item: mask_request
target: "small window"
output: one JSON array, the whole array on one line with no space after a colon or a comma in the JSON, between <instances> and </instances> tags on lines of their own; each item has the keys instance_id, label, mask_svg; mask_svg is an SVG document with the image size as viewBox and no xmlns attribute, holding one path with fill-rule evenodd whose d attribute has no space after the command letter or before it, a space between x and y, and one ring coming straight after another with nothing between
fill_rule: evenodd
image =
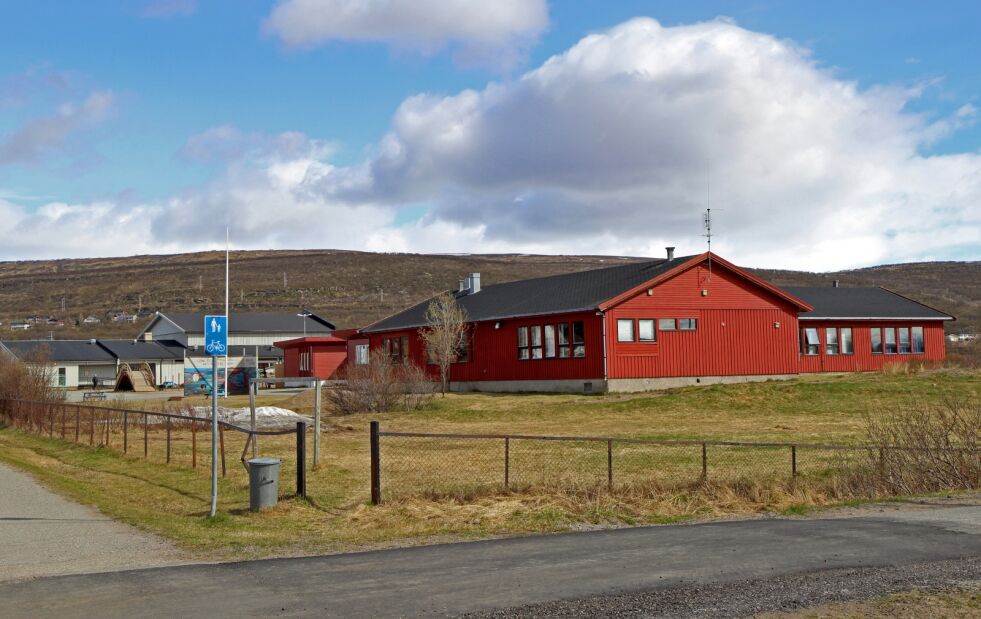
<instances>
[{"instance_id":1,"label":"small window","mask_svg":"<svg viewBox=\"0 0 981 619\"><path fill-rule=\"evenodd\" d=\"M543 359L542 334L542 328L538 325L530 327L530 339L531 359Z\"/></svg>"},{"instance_id":2,"label":"small window","mask_svg":"<svg viewBox=\"0 0 981 619\"><path fill-rule=\"evenodd\" d=\"M840 350L841 354L845 355L854 353L852 328L848 327L842 327L840 330Z\"/></svg>"},{"instance_id":3,"label":"small window","mask_svg":"<svg viewBox=\"0 0 981 619\"><path fill-rule=\"evenodd\" d=\"M672 331L676 330L676 320L672 318L663 319L663 318L658 320L658 330L663 331Z\"/></svg>"},{"instance_id":4,"label":"small window","mask_svg":"<svg viewBox=\"0 0 981 619\"><path fill-rule=\"evenodd\" d=\"M400 362L401 359L400 338L396 337L390 340L391 350L390 354L391 358L394 362Z\"/></svg>"},{"instance_id":5,"label":"small window","mask_svg":"<svg viewBox=\"0 0 981 619\"><path fill-rule=\"evenodd\" d=\"M875 354L883 354L882 332L882 328L875 327L870 329L871 347L871 352Z\"/></svg>"},{"instance_id":6,"label":"small window","mask_svg":"<svg viewBox=\"0 0 981 619\"><path fill-rule=\"evenodd\" d=\"M554 325L544 325L544 356L547 358L552 358L556 357L556 350L555 327Z\"/></svg>"},{"instance_id":7,"label":"small window","mask_svg":"<svg viewBox=\"0 0 981 619\"><path fill-rule=\"evenodd\" d=\"M528 331L528 327L518 327L517 331L518 343L518 360L526 360L530 358L529 344Z\"/></svg>"},{"instance_id":8,"label":"small window","mask_svg":"<svg viewBox=\"0 0 981 619\"><path fill-rule=\"evenodd\" d=\"M835 355L839 354L839 346L838 329L833 327L829 327L825 329L826 339L826 354L831 355Z\"/></svg>"},{"instance_id":9,"label":"small window","mask_svg":"<svg viewBox=\"0 0 981 619\"><path fill-rule=\"evenodd\" d=\"M913 353L925 353L925 344L923 327L911 327L912 335L912 339Z\"/></svg>"},{"instance_id":10,"label":"small window","mask_svg":"<svg viewBox=\"0 0 981 619\"><path fill-rule=\"evenodd\" d=\"M909 329L905 327L897 329L898 333L899 349L899 353L904 354L908 354L912 352Z\"/></svg>"},{"instance_id":11,"label":"small window","mask_svg":"<svg viewBox=\"0 0 981 619\"><path fill-rule=\"evenodd\" d=\"M569 334L569 327L568 323L561 323L557 325L558 355L561 358L569 358L571 352Z\"/></svg>"},{"instance_id":12,"label":"small window","mask_svg":"<svg viewBox=\"0 0 981 619\"><path fill-rule=\"evenodd\" d=\"M817 328L804 328L803 331L802 341L803 351L805 355L818 355L820 351L820 342Z\"/></svg>"},{"instance_id":13,"label":"small window","mask_svg":"<svg viewBox=\"0 0 981 619\"><path fill-rule=\"evenodd\" d=\"M360 344L355 346L355 365L367 365L369 362L369 346L366 344Z\"/></svg>"},{"instance_id":14,"label":"small window","mask_svg":"<svg viewBox=\"0 0 981 619\"><path fill-rule=\"evenodd\" d=\"M638 321L638 337L640 341L651 342L656 341L656 336L655 331L654 320L650 319L642 319Z\"/></svg>"},{"instance_id":15,"label":"small window","mask_svg":"<svg viewBox=\"0 0 981 619\"><path fill-rule=\"evenodd\" d=\"M402 361L407 361L409 356L409 340L408 336L401 336L401 347L400 349Z\"/></svg>"},{"instance_id":16,"label":"small window","mask_svg":"<svg viewBox=\"0 0 981 619\"><path fill-rule=\"evenodd\" d=\"M896 354L897 352L896 333L894 328L884 328L885 339L885 354Z\"/></svg>"},{"instance_id":17,"label":"small window","mask_svg":"<svg viewBox=\"0 0 981 619\"><path fill-rule=\"evenodd\" d=\"M618 341L623 342L634 342L634 323L633 319L619 319L617 323Z\"/></svg>"},{"instance_id":18,"label":"small window","mask_svg":"<svg viewBox=\"0 0 981 619\"><path fill-rule=\"evenodd\" d=\"M455 353L454 363L465 363L469 361L470 341L469 334L465 331L460 334L460 336Z\"/></svg>"},{"instance_id":19,"label":"small window","mask_svg":"<svg viewBox=\"0 0 981 619\"><path fill-rule=\"evenodd\" d=\"M572 340L573 346L573 357L585 357L585 346L584 323L583 321L574 321L572 325L573 336Z\"/></svg>"},{"instance_id":20,"label":"small window","mask_svg":"<svg viewBox=\"0 0 981 619\"><path fill-rule=\"evenodd\" d=\"M678 329L681 330L692 331L696 329L696 319L692 318L682 319L678 319Z\"/></svg>"}]
</instances>

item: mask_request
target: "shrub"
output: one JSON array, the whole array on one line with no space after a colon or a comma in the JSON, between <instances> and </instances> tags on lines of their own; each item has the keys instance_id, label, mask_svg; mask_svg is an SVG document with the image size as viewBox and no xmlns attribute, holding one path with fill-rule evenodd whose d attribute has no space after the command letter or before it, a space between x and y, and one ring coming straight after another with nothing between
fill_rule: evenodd
<instances>
[{"instance_id":1,"label":"shrub","mask_svg":"<svg viewBox=\"0 0 981 619\"><path fill-rule=\"evenodd\" d=\"M981 403L949 400L939 405L924 405L911 402L900 406L898 410L867 415L865 424L868 443L879 447L870 449L860 467L850 475L851 485L866 494L884 493L903 495L955 489L972 489L981 487Z\"/></svg>"},{"instance_id":2,"label":"shrub","mask_svg":"<svg viewBox=\"0 0 981 619\"><path fill-rule=\"evenodd\" d=\"M435 385L422 367L412 363L396 364L381 349L371 352L368 365L348 365L340 372L340 378L346 382L341 386L325 389L324 399L336 414L347 414L361 412L413 411L424 407L430 403L434 395Z\"/></svg>"},{"instance_id":3,"label":"shrub","mask_svg":"<svg viewBox=\"0 0 981 619\"><path fill-rule=\"evenodd\" d=\"M0 399L19 399L24 400L47 401L57 399L55 390L51 387L52 367L47 361L47 352L40 349L37 353L22 361L0 352Z\"/></svg>"}]
</instances>

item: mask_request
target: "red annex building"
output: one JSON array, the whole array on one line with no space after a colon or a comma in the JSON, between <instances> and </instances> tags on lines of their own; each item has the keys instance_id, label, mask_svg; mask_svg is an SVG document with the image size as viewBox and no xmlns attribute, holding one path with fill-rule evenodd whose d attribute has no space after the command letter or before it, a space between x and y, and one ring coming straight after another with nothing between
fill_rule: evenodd
<instances>
[{"instance_id":1,"label":"red annex building","mask_svg":"<svg viewBox=\"0 0 981 619\"><path fill-rule=\"evenodd\" d=\"M284 351L283 376L291 378L319 378L323 380L338 379L340 370L349 359L356 359L353 349L358 344L367 345L367 341L358 339L357 330L336 330L328 336L311 336L276 342L275 346Z\"/></svg>"},{"instance_id":2,"label":"red annex building","mask_svg":"<svg viewBox=\"0 0 981 619\"><path fill-rule=\"evenodd\" d=\"M711 253L675 258L669 247L668 258L556 276L481 286L479 274L472 274L454 295L469 317L468 339L451 371L452 387L457 390L598 392L635 391L685 385L785 378L804 372L871 370L906 359L942 360L944 356L943 323L953 317L881 288L779 288ZM419 329L424 328L428 300L361 330L372 350L381 348L397 360L409 359L438 375L436 366L428 364Z\"/></svg>"}]
</instances>

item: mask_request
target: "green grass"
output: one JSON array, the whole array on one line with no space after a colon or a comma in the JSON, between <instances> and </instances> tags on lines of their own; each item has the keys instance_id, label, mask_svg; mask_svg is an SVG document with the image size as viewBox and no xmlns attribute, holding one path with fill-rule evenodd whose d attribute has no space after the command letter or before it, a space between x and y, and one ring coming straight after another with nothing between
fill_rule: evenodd
<instances>
[{"instance_id":1,"label":"green grass","mask_svg":"<svg viewBox=\"0 0 981 619\"><path fill-rule=\"evenodd\" d=\"M191 469L190 432L174 432L172 464L164 464L163 430L151 431L149 460L142 459L142 434L131 440L131 453L122 456L119 429L112 435L112 449L75 445L9 428L0 430L0 460L27 470L53 489L131 524L166 536L196 554L221 557L250 557L345 550L425 541L564 530L580 526L618 526L674 522L707 516L764 511L800 516L813 507L852 499L829 491L832 462L806 450L798 450L799 485L789 484L789 454L786 449L709 448L709 487L699 487L701 449L615 446L614 473L617 492L606 492L606 444L512 442L511 491L503 491L503 443L382 438L384 505L368 506L368 421L379 418L385 430L467 433L496 433L818 443L861 443L864 414L887 409L902 401L930 404L949 398L981 398L981 373L966 371L927 371L908 375L864 374L806 377L791 381L679 389L660 393L599 396L451 394L421 412L329 417L332 429L323 435L322 464L308 473L309 501L291 497L295 476L293 437L260 438L260 455L283 458L280 491L285 498L277 508L257 514L248 513L247 475L238 460L245 437L226 432L228 477L221 482L218 519L206 519L210 486L208 433L198 432L198 469ZM281 398L265 393L261 403L303 409L309 396Z\"/></svg>"}]
</instances>

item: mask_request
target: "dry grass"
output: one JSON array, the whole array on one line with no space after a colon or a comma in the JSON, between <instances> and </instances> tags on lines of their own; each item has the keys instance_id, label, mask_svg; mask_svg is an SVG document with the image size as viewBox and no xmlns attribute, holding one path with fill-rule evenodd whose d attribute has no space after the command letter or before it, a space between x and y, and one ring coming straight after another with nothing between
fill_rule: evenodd
<instances>
[{"instance_id":1,"label":"dry grass","mask_svg":"<svg viewBox=\"0 0 981 619\"><path fill-rule=\"evenodd\" d=\"M854 496L831 483L825 473L835 465L832 457L811 460L805 451L798 454L801 478L796 486L789 484L789 455L778 450L765 458L733 450L726 470L721 451L710 452L710 484L699 484L700 452L648 453L629 446L615 456L616 493L605 491L605 452L586 455L592 447L576 444L550 452L514 446L512 492L502 490L502 446L494 441L484 458L469 450L419 444L409 453L383 438L384 505L368 506L368 421L376 416L387 430L474 433L574 434L669 439L712 439L859 443L867 410L907 397L923 403L940 402L949 397L981 398L981 374L964 371L926 371L906 376L881 374L811 377L793 381L686 389L654 394L596 396L451 394L421 412L339 416L323 438L323 462L308 474L309 501L289 496L294 487L293 436L260 438L260 455L282 457L281 491L285 500L274 510L260 514L248 513L247 477L238 457L244 447L244 435L226 432L228 477L222 481L219 520L207 521L208 433L198 433L198 469L191 470L190 434L186 430L172 434L172 465L165 464L163 428L149 430L149 460L143 462L141 433L126 457L112 450L67 445L56 438L41 437L10 429L0 430L0 460L25 468L59 491L96 505L108 514L173 538L190 550L209 555L247 557L334 551L427 541L673 521L703 517L764 512L800 513L808 507L838 503ZM458 475L465 483L468 469L488 476L481 486L418 487L399 497L395 484L411 485L433 473L443 483ZM310 395L281 397L265 392L259 403L288 407L305 401ZM400 483L394 457L410 453L410 470ZM676 480L651 478L650 471L677 471ZM116 450L122 443L117 424L109 437ZM755 462L759 468L748 477L738 474ZM229 398L229 405L244 405L245 399Z\"/></svg>"},{"instance_id":2,"label":"dry grass","mask_svg":"<svg viewBox=\"0 0 981 619\"><path fill-rule=\"evenodd\" d=\"M878 599L858 602L828 604L806 609L784 613L767 613L756 615L757 619L911 619L927 617L934 619L966 619L981 616L981 583L975 582L966 584L962 587L940 591L918 590L892 595Z\"/></svg>"}]
</instances>

